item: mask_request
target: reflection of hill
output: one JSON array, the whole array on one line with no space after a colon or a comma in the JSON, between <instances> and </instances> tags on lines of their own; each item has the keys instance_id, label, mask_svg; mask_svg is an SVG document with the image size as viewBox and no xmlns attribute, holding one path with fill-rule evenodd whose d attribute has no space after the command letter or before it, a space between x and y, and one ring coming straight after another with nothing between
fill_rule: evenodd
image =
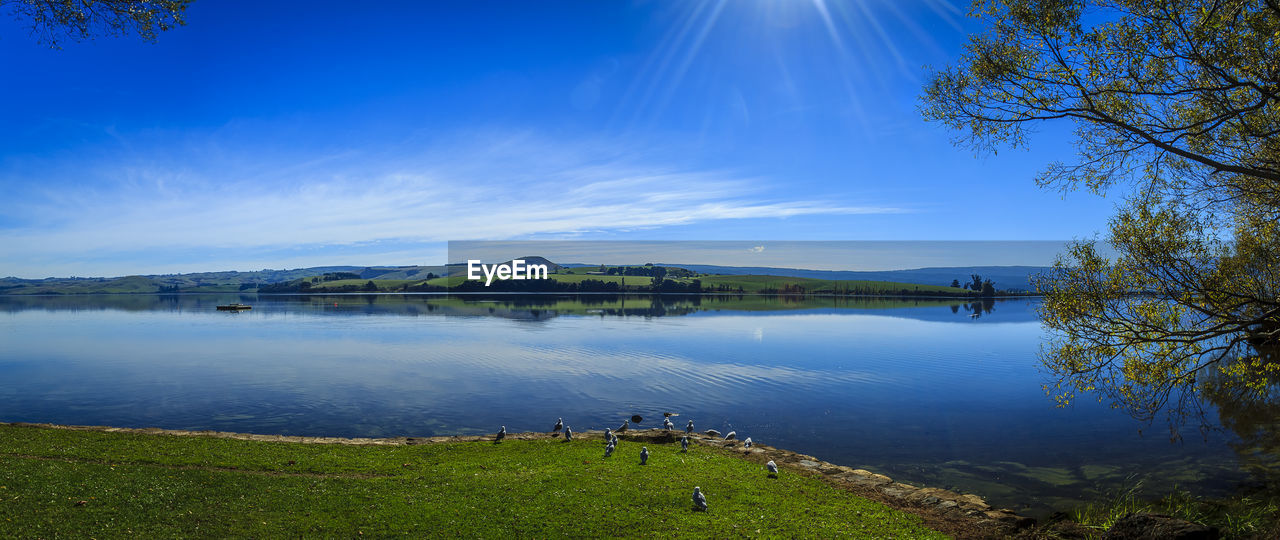
<instances>
[{"instance_id":1,"label":"reflection of hill","mask_svg":"<svg viewBox=\"0 0 1280 540\"><path fill-rule=\"evenodd\" d=\"M640 317L778 314L782 312L811 313L850 313L873 314L921 320L960 322L966 321L1023 322L1035 320L1034 301L1026 299L998 299L972 303L943 299L854 298L845 297L720 295L687 296L675 295L398 295L394 294L300 295L227 294L28 296L0 296L0 312L31 310L66 311L91 310L148 311L215 311L215 305L236 302L253 305L254 313L293 312L340 315L361 314L371 315L489 317L531 320L543 320L561 316Z\"/></svg>"},{"instance_id":2,"label":"reflection of hill","mask_svg":"<svg viewBox=\"0 0 1280 540\"><path fill-rule=\"evenodd\" d=\"M99 295L56 295L46 296L24 295L0 296L0 312L13 312L27 310L72 311L94 310L147 311L213 311L217 305L235 302L252 304L258 299L256 294L195 294L173 295L141 294L101 294Z\"/></svg>"}]
</instances>

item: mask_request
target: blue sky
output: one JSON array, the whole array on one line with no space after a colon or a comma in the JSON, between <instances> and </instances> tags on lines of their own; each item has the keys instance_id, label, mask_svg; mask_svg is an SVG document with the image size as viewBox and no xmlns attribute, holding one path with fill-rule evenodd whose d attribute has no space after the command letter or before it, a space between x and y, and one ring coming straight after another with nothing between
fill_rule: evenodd
<instances>
[{"instance_id":1,"label":"blue sky","mask_svg":"<svg viewBox=\"0 0 1280 540\"><path fill-rule=\"evenodd\" d=\"M1050 161L1073 159L1068 126L1045 126L1029 150L982 157L951 143L952 134L920 119L917 99L930 67L951 64L981 22L964 16L968 2L773 0L649 2L383 2L355 8L348 2L205 2L192 3L184 27L162 34L157 42L105 37L52 50L33 41L20 20L0 19L0 59L6 71L0 123L0 274L24 277L114 275L313 266L441 264L448 240L1057 240L1091 236L1103 229L1115 202L1085 193L1064 194L1035 187L1033 176Z\"/></svg>"}]
</instances>

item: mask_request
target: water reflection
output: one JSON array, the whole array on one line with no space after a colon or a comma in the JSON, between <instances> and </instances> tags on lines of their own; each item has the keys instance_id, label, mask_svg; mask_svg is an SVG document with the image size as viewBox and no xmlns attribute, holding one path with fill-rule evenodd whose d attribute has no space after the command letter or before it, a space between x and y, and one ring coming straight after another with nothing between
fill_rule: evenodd
<instances>
[{"instance_id":1,"label":"water reflection","mask_svg":"<svg viewBox=\"0 0 1280 540\"><path fill-rule=\"evenodd\" d=\"M233 294L175 294L171 295L112 295L0 296L0 313L33 310L60 311L94 311L105 310L138 311L206 312L220 304L237 303L254 305L259 314L265 309L330 314L491 316L538 320L570 315L663 317L689 315L707 311L761 312L811 310L830 312L855 309L862 313L880 313L925 320L950 320L939 310L926 311L901 308L947 307L954 316L963 308L965 315L991 314L998 304L1008 310L1005 321L1034 321L1034 313L1024 299L986 299L969 303L954 299L728 295L560 295L554 294L492 295L392 294L281 295Z\"/></svg>"},{"instance_id":2,"label":"water reflection","mask_svg":"<svg viewBox=\"0 0 1280 540\"><path fill-rule=\"evenodd\" d=\"M1220 404L1224 423L1241 435L1238 439L1218 433L1172 446L1164 437L1142 437L1129 417L1089 402L1058 410L1043 394L1035 355L1042 336L1032 302L1024 299L958 303L954 300L723 296L523 295L519 296L361 295L302 296L208 295L122 295L93 297L0 297L0 420L224 430L311 435L380 436L485 433L504 423L512 431L543 430L558 416L580 429L611 427L633 414L660 419L662 411L676 411L702 429L734 430L755 440L882 472L901 480L980 493L1000 504L1045 511L1111 489L1135 473L1154 489L1176 485L1210 492L1228 490L1245 477L1230 443L1274 453L1274 435L1252 435L1271 411L1235 407L1227 396ZM213 307L230 301L254 305L247 313L216 312Z\"/></svg>"},{"instance_id":3,"label":"water reflection","mask_svg":"<svg viewBox=\"0 0 1280 540\"><path fill-rule=\"evenodd\" d=\"M1213 376L1208 378L1202 388L1202 393L1217 410L1222 425L1236 435L1236 439L1230 443L1244 468L1254 474L1252 479L1262 487L1273 493L1280 489L1280 376L1271 375L1260 385L1250 386L1239 384L1225 376Z\"/></svg>"}]
</instances>

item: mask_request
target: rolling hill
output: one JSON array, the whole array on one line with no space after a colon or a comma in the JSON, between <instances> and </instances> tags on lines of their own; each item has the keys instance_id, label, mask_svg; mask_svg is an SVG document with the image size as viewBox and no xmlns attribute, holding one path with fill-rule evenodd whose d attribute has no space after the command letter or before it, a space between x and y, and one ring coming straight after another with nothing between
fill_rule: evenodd
<instances>
[{"instance_id":1,"label":"rolling hill","mask_svg":"<svg viewBox=\"0 0 1280 540\"><path fill-rule=\"evenodd\" d=\"M441 292L463 285L466 264L456 263L440 266L327 266L282 270L236 271L114 277L25 279L0 277L0 294L132 294L210 292L394 292L431 291ZM658 264L668 269L666 292L683 292L700 285L702 291L723 292L810 294L966 295L970 292L948 286L952 280L967 281L972 273L993 281L997 289L1015 292L1030 291L1029 277L1047 268L1026 266L995 266L928 268L875 272L814 270L782 268ZM601 265L575 264L560 265L537 255L521 258L528 264L546 264L556 284L545 288L559 292L650 292L654 278L647 275L609 275L600 271ZM618 272L646 271L643 265L612 267ZM474 292L498 292L505 287L478 289ZM525 286L510 290L543 290Z\"/></svg>"}]
</instances>

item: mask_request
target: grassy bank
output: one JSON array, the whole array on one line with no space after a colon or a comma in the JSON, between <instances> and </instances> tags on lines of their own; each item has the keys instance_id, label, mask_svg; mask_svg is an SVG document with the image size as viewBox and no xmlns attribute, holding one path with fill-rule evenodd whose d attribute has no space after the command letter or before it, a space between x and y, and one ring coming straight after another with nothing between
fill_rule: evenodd
<instances>
[{"instance_id":1,"label":"grassy bank","mask_svg":"<svg viewBox=\"0 0 1280 540\"><path fill-rule=\"evenodd\" d=\"M96 536L357 536L361 535L500 536L620 536L941 537L920 525L920 518L853 495L814 478L785 473L773 480L760 465L739 459L722 449L696 446L681 454L678 445L646 443L651 453L648 465L639 465L640 442L623 441L612 457L604 458L601 440L508 440L501 443L469 442L390 446L308 444L54 429L0 424L0 537ZM709 512L694 512L690 497L694 486L701 486L709 505Z\"/></svg>"},{"instance_id":2,"label":"grassy bank","mask_svg":"<svg viewBox=\"0 0 1280 540\"><path fill-rule=\"evenodd\" d=\"M1119 519L1130 513L1158 513L1217 528L1224 539L1259 539L1280 538L1280 497L1273 492L1261 490L1251 495L1238 495L1226 498L1203 498L1182 490L1175 491L1157 499L1144 496L1142 487L1139 483L1072 511L1071 519L1098 532L1108 529Z\"/></svg>"}]
</instances>

